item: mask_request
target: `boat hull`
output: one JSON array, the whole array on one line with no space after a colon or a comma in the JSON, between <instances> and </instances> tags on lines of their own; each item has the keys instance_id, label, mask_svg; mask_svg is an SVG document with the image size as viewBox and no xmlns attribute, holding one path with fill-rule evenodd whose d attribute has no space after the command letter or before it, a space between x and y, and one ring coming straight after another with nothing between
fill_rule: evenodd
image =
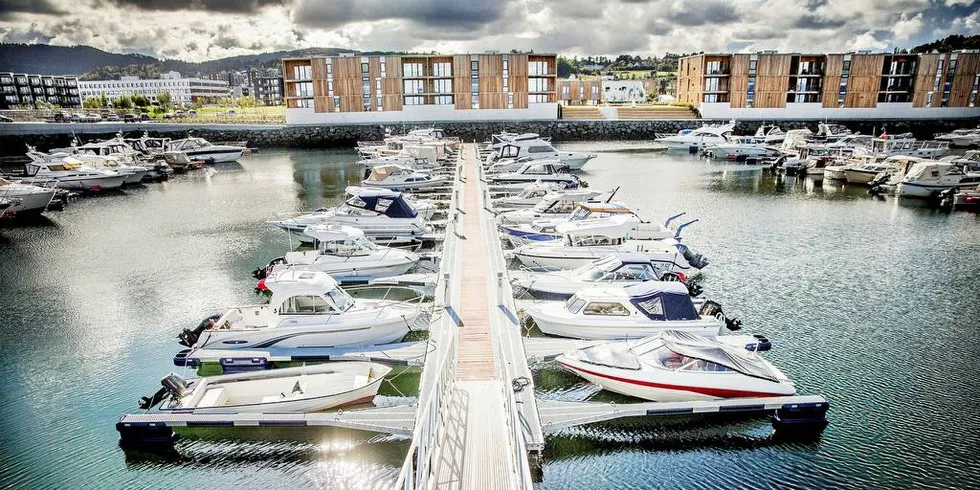
<instances>
[{"instance_id":1,"label":"boat hull","mask_svg":"<svg viewBox=\"0 0 980 490\"><path fill-rule=\"evenodd\" d=\"M41 185L70 190L75 190L91 192L95 192L119 189L124 183L127 177L126 175L113 175L109 176L75 178L55 179L45 178L39 179L36 185Z\"/></svg>"},{"instance_id":2,"label":"boat hull","mask_svg":"<svg viewBox=\"0 0 980 490\"><path fill-rule=\"evenodd\" d=\"M978 186L976 182L949 184L930 183L923 181L902 181L896 187L895 192L898 197L907 197L926 198L933 197L943 190L952 189L972 189Z\"/></svg>"},{"instance_id":3,"label":"boat hull","mask_svg":"<svg viewBox=\"0 0 980 490\"><path fill-rule=\"evenodd\" d=\"M874 172L855 169L845 169L845 177L848 184L866 185L872 181L879 174Z\"/></svg>"},{"instance_id":4,"label":"boat hull","mask_svg":"<svg viewBox=\"0 0 980 490\"><path fill-rule=\"evenodd\" d=\"M56 193L55 189L39 188L30 192L6 191L0 187L0 197L8 198L14 200L11 206L0 213L0 216L8 217L38 214L44 211Z\"/></svg>"},{"instance_id":5,"label":"boat hull","mask_svg":"<svg viewBox=\"0 0 980 490\"><path fill-rule=\"evenodd\" d=\"M220 163L233 162L239 160L244 153L244 148L239 148L235 149L210 150L202 151L186 151L187 158L201 160L210 163Z\"/></svg>"}]
</instances>

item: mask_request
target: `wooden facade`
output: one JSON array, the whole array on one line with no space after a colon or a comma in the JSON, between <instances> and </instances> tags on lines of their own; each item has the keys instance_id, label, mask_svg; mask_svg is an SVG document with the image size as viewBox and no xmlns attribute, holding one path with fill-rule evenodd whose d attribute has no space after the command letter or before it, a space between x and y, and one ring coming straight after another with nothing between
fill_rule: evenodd
<instances>
[{"instance_id":1,"label":"wooden facade","mask_svg":"<svg viewBox=\"0 0 980 490\"><path fill-rule=\"evenodd\" d=\"M602 80L560 80L558 86L558 100L564 104L569 105L596 105L600 103L602 98Z\"/></svg>"},{"instance_id":2,"label":"wooden facade","mask_svg":"<svg viewBox=\"0 0 980 490\"><path fill-rule=\"evenodd\" d=\"M730 90L729 101L732 107L742 108L747 107L750 69L750 55L745 54L731 55L730 66L729 89Z\"/></svg>"},{"instance_id":3,"label":"wooden facade","mask_svg":"<svg viewBox=\"0 0 980 490\"><path fill-rule=\"evenodd\" d=\"M486 54L383 56L344 56L283 59L282 64L284 74L285 96L288 108L311 107L316 112L403 111L408 96L411 103L425 105L448 102L456 109L492 109L529 108L529 62L544 62L547 71L533 76L536 87L544 85L543 89L535 92L533 98L553 103L558 101L558 87L556 73L556 56L552 54L490 53ZM421 72L406 78L404 67L407 62L421 64ZM421 90L416 93L405 93L406 80L411 80L413 86L421 84ZM312 77L300 79L293 75L297 66L305 76L304 68L309 67ZM450 74L440 70L437 77L436 65L448 62ZM304 84L312 82L312 93L308 93Z\"/></svg>"},{"instance_id":4,"label":"wooden facade","mask_svg":"<svg viewBox=\"0 0 980 490\"><path fill-rule=\"evenodd\" d=\"M980 74L980 53L958 53L957 62L953 76L949 98L948 107L968 107L970 101L974 83L979 72Z\"/></svg>"},{"instance_id":5,"label":"wooden facade","mask_svg":"<svg viewBox=\"0 0 980 490\"><path fill-rule=\"evenodd\" d=\"M838 54L830 54L825 57L823 85L822 107L833 108L840 106L839 97L840 85L843 72L844 55Z\"/></svg>"}]
</instances>

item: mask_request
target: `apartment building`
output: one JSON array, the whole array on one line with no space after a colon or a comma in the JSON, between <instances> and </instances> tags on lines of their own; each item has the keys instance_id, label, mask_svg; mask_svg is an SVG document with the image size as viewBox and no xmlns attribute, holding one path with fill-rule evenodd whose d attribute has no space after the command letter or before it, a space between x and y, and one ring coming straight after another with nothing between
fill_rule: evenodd
<instances>
[{"instance_id":1,"label":"apartment building","mask_svg":"<svg viewBox=\"0 0 980 490\"><path fill-rule=\"evenodd\" d=\"M326 57L291 58L282 60L287 124L403 122L427 121L553 119L557 117L556 54L512 53L508 54L488 53L484 54L374 56L345 55Z\"/></svg>"},{"instance_id":2,"label":"apartment building","mask_svg":"<svg viewBox=\"0 0 980 490\"><path fill-rule=\"evenodd\" d=\"M172 71L161 75L161 79L143 79L133 76L123 76L118 80L104 80L82 81L78 83L82 99L103 95L111 99L119 96L141 94L155 102L158 94L165 91L171 93L171 104L177 106L185 106L200 101L230 96L229 85L226 80L216 80L182 77L180 73Z\"/></svg>"},{"instance_id":3,"label":"apartment building","mask_svg":"<svg viewBox=\"0 0 980 490\"><path fill-rule=\"evenodd\" d=\"M251 76L250 95L256 99L259 104L267 106L274 106L283 105L284 83L283 77L278 75L271 76Z\"/></svg>"},{"instance_id":4,"label":"apartment building","mask_svg":"<svg viewBox=\"0 0 980 490\"><path fill-rule=\"evenodd\" d=\"M602 100L602 80L596 79L585 80L572 79L568 80L560 80L558 97L561 103L567 105L598 105Z\"/></svg>"},{"instance_id":5,"label":"apartment building","mask_svg":"<svg viewBox=\"0 0 980 490\"><path fill-rule=\"evenodd\" d=\"M42 100L60 107L69 108L81 107L81 102L77 78L31 74L21 74L6 72L0 72L0 109L27 108L33 107L36 101Z\"/></svg>"},{"instance_id":6,"label":"apartment building","mask_svg":"<svg viewBox=\"0 0 980 490\"><path fill-rule=\"evenodd\" d=\"M700 54L679 59L677 99L698 107L703 117L712 118L791 119L979 117L978 90L980 83L980 52L960 51L949 53L912 54L863 53L813 54L763 52L754 54Z\"/></svg>"}]
</instances>

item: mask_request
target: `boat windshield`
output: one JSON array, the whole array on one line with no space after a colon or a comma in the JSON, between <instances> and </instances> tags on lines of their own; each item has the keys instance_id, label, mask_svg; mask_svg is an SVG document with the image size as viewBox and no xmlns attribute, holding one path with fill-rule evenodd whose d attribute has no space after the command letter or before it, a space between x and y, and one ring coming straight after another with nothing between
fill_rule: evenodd
<instances>
[{"instance_id":1,"label":"boat windshield","mask_svg":"<svg viewBox=\"0 0 980 490\"><path fill-rule=\"evenodd\" d=\"M598 280L610 272L618 268L622 263L614 256L610 256L596 262L588 264L580 268L576 269L575 277L587 281L594 281Z\"/></svg>"},{"instance_id":2,"label":"boat windshield","mask_svg":"<svg viewBox=\"0 0 980 490\"><path fill-rule=\"evenodd\" d=\"M328 303L332 305L333 309L339 312L345 312L353 306L354 302L353 298L347 293L338 287L325 293L323 298L327 299Z\"/></svg>"},{"instance_id":3,"label":"boat windshield","mask_svg":"<svg viewBox=\"0 0 980 490\"><path fill-rule=\"evenodd\" d=\"M582 308L585 304L585 300L573 295L570 299L566 301L566 308L569 312L573 314L577 314Z\"/></svg>"},{"instance_id":4,"label":"boat windshield","mask_svg":"<svg viewBox=\"0 0 980 490\"><path fill-rule=\"evenodd\" d=\"M672 351L665 346L662 346L652 352L653 358L657 363L667 369L685 371L708 372L717 372L732 371L727 367L713 362L681 355Z\"/></svg>"},{"instance_id":5,"label":"boat windshield","mask_svg":"<svg viewBox=\"0 0 980 490\"><path fill-rule=\"evenodd\" d=\"M582 220L588 217L592 212L592 211L587 208L583 207L579 207L574 210L569 218L572 221Z\"/></svg>"}]
</instances>

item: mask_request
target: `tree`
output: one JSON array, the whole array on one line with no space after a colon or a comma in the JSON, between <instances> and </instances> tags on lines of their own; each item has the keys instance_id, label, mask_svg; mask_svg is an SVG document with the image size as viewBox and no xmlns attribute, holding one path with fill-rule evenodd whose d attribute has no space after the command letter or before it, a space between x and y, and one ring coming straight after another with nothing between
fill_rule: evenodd
<instances>
[{"instance_id":1,"label":"tree","mask_svg":"<svg viewBox=\"0 0 980 490\"><path fill-rule=\"evenodd\" d=\"M573 72L571 63L566 58L559 56L557 60L557 76L560 78L568 78Z\"/></svg>"},{"instance_id":2,"label":"tree","mask_svg":"<svg viewBox=\"0 0 980 490\"><path fill-rule=\"evenodd\" d=\"M170 106L172 101L172 97L169 91L162 91L157 94L157 100L161 107L167 110Z\"/></svg>"},{"instance_id":3,"label":"tree","mask_svg":"<svg viewBox=\"0 0 980 490\"><path fill-rule=\"evenodd\" d=\"M108 98L104 95L100 95L87 98L83 101L83 107L93 109L102 108L107 106L109 102Z\"/></svg>"},{"instance_id":4,"label":"tree","mask_svg":"<svg viewBox=\"0 0 980 490\"><path fill-rule=\"evenodd\" d=\"M134 94L131 98L133 105L139 108L145 108L151 104L149 99L145 95L139 94Z\"/></svg>"},{"instance_id":5,"label":"tree","mask_svg":"<svg viewBox=\"0 0 980 490\"><path fill-rule=\"evenodd\" d=\"M39 110L54 110L58 108L55 104L51 103L46 100L42 98L37 98L39 99L35 99L34 104L35 108Z\"/></svg>"},{"instance_id":6,"label":"tree","mask_svg":"<svg viewBox=\"0 0 980 490\"><path fill-rule=\"evenodd\" d=\"M127 110L133 108L133 102L131 97L127 95L121 95L113 100L113 106L118 109Z\"/></svg>"}]
</instances>

